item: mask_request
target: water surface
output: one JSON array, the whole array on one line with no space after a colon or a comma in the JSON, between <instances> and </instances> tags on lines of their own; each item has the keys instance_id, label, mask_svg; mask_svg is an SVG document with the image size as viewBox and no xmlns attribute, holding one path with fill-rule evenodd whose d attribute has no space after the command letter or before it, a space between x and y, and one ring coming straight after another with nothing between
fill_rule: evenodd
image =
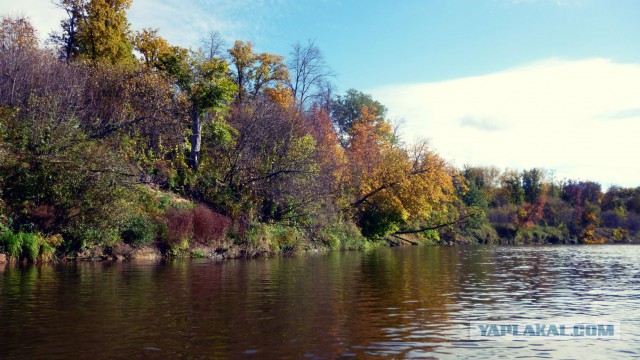
<instances>
[{"instance_id":1,"label":"water surface","mask_svg":"<svg viewBox=\"0 0 640 360\"><path fill-rule=\"evenodd\" d=\"M214 263L203 261L175 261L163 263L115 262L67 264L0 268L0 358L73 358L86 359L119 358L289 358L331 359L341 357L376 358L624 358L640 356L640 246L555 246L551 247L410 247L359 252L341 252L293 257ZM622 340L516 341L469 341L468 326L469 321L547 319L561 316L604 317L622 322Z\"/></svg>"}]
</instances>

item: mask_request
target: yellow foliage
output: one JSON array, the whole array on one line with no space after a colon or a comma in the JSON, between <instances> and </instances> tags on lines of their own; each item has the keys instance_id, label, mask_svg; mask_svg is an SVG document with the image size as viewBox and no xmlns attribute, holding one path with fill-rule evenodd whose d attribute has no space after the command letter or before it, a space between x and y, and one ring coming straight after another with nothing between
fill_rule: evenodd
<instances>
[{"instance_id":1,"label":"yellow foliage","mask_svg":"<svg viewBox=\"0 0 640 360\"><path fill-rule=\"evenodd\" d=\"M277 84L275 88L269 88L265 91L267 95L271 101L278 104L284 108L289 108L294 105L296 100L292 93L290 89L281 84Z\"/></svg>"},{"instance_id":2,"label":"yellow foliage","mask_svg":"<svg viewBox=\"0 0 640 360\"><path fill-rule=\"evenodd\" d=\"M158 35L158 29L149 29L147 28L135 33L133 40L134 45L138 51L142 54L142 60L147 67L151 68L158 62L161 55L170 51L170 46L166 40Z\"/></svg>"},{"instance_id":3,"label":"yellow foliage","mask_svg":"<svg viewBox=\"0 0 640 360\"><path fill-rule=\"evenodd\" d=\"M64 240L61 234L56 234L51 236L46 239L46 243L54 247L57 247L63 244L64 242Z\"/></svg>"},{"instance_id":4,"label":"yellow foliage","mask_svg":"<svg viewBox=\"0 0 640 360\"><path fill-rule=\"evenodd\" d=\"M587 238L584 238L583 241L584 244L604 244L606 241L606 239L602 237L597 238L595 237L591 237Z\"/></svg>"},{"instance_id":5,"label":"yellow foliage","mask_svg":"<svg viewBox=\"0 0 640 360\"><path fill-rule=\"evenodd\" d=\"M408 150L392 144L393 134L389 122L379 120L371 109L363 107L359 118L354 124L350 132L350 145L347 152L349 163L346 179L351 185L356 199L354 203L358 205L365 202L385 212L396 214L404 223L424 223L434 218L446 216L449 206L455 199L453 175L445 161L430 150L425 141L420 142Z\"/></svg>"}]
</instances>

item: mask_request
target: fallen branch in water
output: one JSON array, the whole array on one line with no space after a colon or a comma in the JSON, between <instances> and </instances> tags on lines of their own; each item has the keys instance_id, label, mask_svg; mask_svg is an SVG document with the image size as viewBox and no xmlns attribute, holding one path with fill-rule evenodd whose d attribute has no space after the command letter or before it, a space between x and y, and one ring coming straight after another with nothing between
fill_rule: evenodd
<instances>
[{"instance_id":1,"label":"fallen branch in water","mask_svg":"<svg viewBox=\"0 0 640 360\"><path fill-rule=\"evenodd\" d=\"M412 234L429 231L430 230L434 230L464 222L469 218L478 214L474 213L470 213L460 217L454 221L447 223L437 225L413 230L397 231L389 235L397 237L399 236L397 235Z\"/></svg>"}]
</instances>

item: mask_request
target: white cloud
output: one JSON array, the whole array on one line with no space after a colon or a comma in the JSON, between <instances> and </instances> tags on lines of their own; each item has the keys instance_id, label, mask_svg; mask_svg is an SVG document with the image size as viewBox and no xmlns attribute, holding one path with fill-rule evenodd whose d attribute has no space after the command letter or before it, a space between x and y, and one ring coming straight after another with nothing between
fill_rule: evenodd
<instances>
[{"instance_id":1,"label":"white cloud","mask_svg":"<svg viewBox=\"0 0 640 360\"><path fill-rule=\"evenodd\" d=\"M250 34L258 38L253 39L259 41L270 18L277 17L279 13L286 10L289 0L206 0L194 1L172 0L135 0L131 8L128 12L128 18L134 31L147 27L160 29L160 34L168 39L170 43L185 46L198 46L202 38L212 31L218 31L229 42L238 39L246 39ZM26 15L30 17L33 24L38 31L41 39L45 40L52 30L59 30L60 21L65 17L65 13L54 5L54 0L0 0L0 15Z\"/></svg>"},{"instance_id":2,"label":"white cloud","mask_svg":"<svg viewBox=\"0 0 640 360\"><path fill-rule=\"evenodd\" d=\"M135 0L129 12L129 18L133 28L138 29L147 27L160 29L160 34L174 44L197 47L201 39L212 31L219 31L226 41L230 43L237 39L247 40L249 34L257 36L256 41L262 40L262 36L269 19L277 16L278 12L283 11L288 0L206 0L194 1L172 0Z\"/></svg>"},{"instance_id":3,"label":"white cloud","mask_svg":"<svg viewBox=\"0 0 640 360\"><path fill-rule=\"evenodd\" d=\"M608 185L640 186L640 162L635 158L640 152L640 97L640 64L620 64L604 59L591 59L575 61L551 59L492 74L434 83L395 85L377 88L368 92L390 108L390 116L405 119L405 133L430 138L434 147L444 156L458 164L495 165L501 167L520 168L542 167L556 172L556 178L592 179Z\"/></svg>"},{"instance_id":4,"label":"white cloud","mask_svg":"<svg viewBox=\"0 0 640 360\"><path fill-rule=\"evenodd\" d=\"M19 16L25 15L29 17L33 25L36 29L41 40L47 40L49 33L53 30L58 30L61 21L65 15L63 11L55 6L53 2L49 0L0 0L0 15Z\"/></svg>"}]
</instances>

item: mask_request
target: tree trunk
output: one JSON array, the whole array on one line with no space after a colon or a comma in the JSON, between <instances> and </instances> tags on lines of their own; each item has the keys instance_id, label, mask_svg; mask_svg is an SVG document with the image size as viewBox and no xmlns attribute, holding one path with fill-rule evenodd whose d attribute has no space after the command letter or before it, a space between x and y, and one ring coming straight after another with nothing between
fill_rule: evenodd
<instances>
[{"instance_id":1,"label":"tree trunk","mask_svg":"<svg viewBox=\"0 0 640 360\"><path fill-rule=\"evenodd\" d=\"M191 148L190 159L192 168L194 171L198 171L200 160L201 141L201 137L202 122L199 115L199 110L197 105L194 105L192 112L192 129Z\"/></svg>"}]
</instances>

